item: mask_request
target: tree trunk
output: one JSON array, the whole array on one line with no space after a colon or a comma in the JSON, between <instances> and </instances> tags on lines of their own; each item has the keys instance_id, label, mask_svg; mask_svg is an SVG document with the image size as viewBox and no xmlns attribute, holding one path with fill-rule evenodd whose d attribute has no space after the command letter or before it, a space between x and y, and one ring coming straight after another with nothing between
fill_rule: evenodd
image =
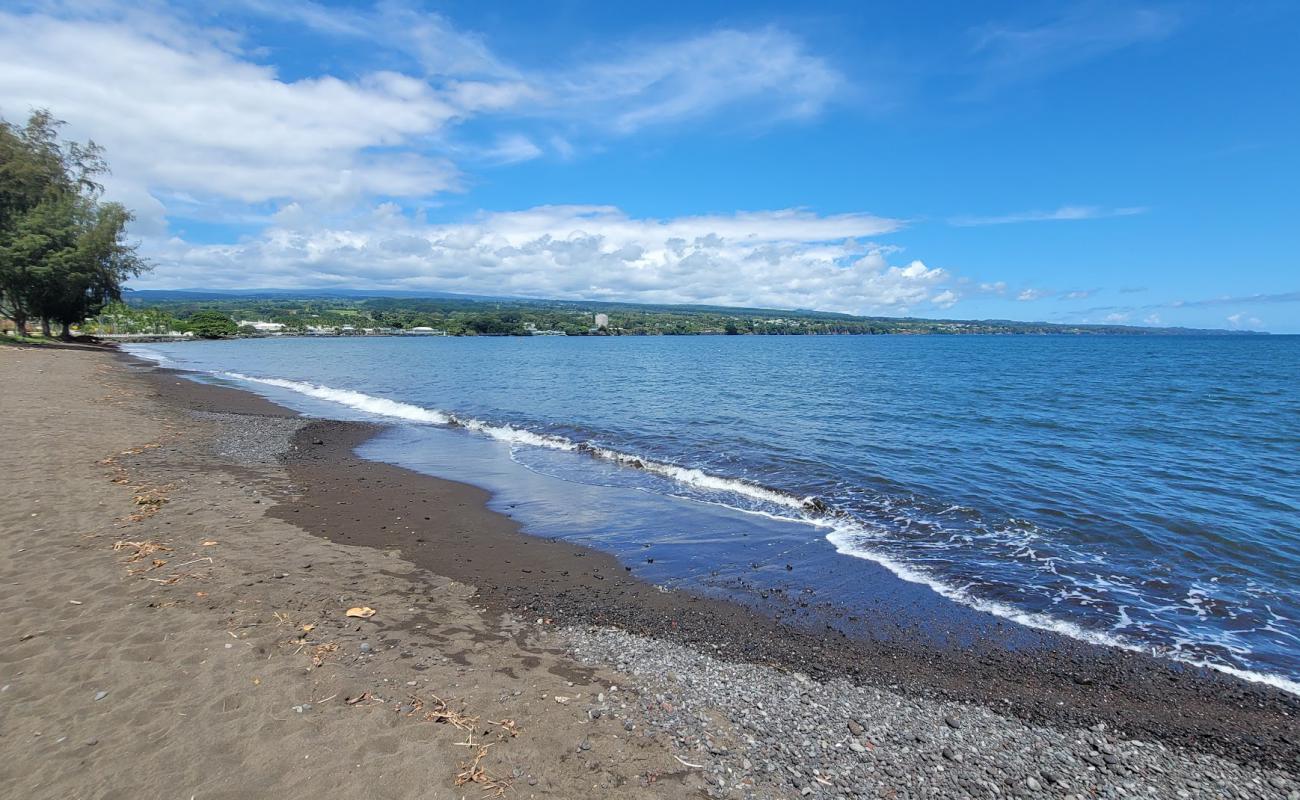
<instances>
[{"instance_id":1,"label":"tree trunk","mask_svg":"<svg viewBox=\"0 0 1300 800\"><path fill-rule=\"evenodd\" d=\"M17 335L19 338L23 338L27 336L27 332L26 328L27 318L26 314L16 312L13 317Z\"/></svg>"},{"instance_id":2,"label":"tree trunk","mask_svg":"<svg viewBox=\"0 0 1300 800\"><path fill-rule=\"evenodd\" d=\"M52 338L52 333L50 319L47 317L41 317L41 328L42 336L47 339Z\"/></svg>"},{"instance_id":3,"label":"tree trunk","mask_svg":"<svg viewBox=\"0 0 1300 800\"><path fill-rule=\"evenodd\" d=\"M70 329L70 323L66 322L62 322L62 329L60 335L60 340L67 342L73 341L73 336Z\"/></svg>"}]
</instances>

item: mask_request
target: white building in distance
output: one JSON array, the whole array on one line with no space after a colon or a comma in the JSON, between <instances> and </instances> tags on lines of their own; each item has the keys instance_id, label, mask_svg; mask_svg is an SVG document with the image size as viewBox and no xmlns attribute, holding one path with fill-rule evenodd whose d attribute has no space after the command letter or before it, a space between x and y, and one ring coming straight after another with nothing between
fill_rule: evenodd
<instances>
[{"instance_id":1,"label":"white building in distance","mask_svg":"<svg viewBox=\"0 0 1300 800\"><path fill-rule=\"evenodd\" d=\"M600 329L605 329L608 327L609 319L607 314L603 313L597 313L594 318L595 328Z\"/></svg>"},{"instance_id":2,"label":"white building in distance","mask_svg":"<svg viewBox=\"0 0 1300 800\"><path fill-rule=\"evenodd\" d=\"M265 321L256 321L248 320L237 323L240 327L249 326L259 332L275 333L284 331L285 325L282 323L271 322Z\"/></svg>"}]
</instances>

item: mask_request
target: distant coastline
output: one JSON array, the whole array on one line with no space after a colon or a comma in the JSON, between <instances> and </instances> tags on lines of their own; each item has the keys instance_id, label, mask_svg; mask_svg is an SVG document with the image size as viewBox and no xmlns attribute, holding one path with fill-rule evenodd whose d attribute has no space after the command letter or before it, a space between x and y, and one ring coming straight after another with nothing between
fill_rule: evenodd
<instances>
[{"instance_id":1,"label":"distant coastline","mask_svg":"<svg viewBox=\"0 0 1300 800\"><path fill-rule=\"evenodd\" d=\"M219 292L141 290L128 293L125 303L109 308L86 324L82 331L107 338L130 341L172 341L206 333L188 326L194 314L219 315L229 324L214 334L221 337L304 336L571 336L826 335L1041 335L1240 336L1265 335L1258 331L1098 324L1065 324L1033 321L932 319L911 317L860 316L818 311L683 305L649 305L625 303L442 295L394 296L356 292L304 292L297 294L267 291Z\"/></svg>"}]
</instances>

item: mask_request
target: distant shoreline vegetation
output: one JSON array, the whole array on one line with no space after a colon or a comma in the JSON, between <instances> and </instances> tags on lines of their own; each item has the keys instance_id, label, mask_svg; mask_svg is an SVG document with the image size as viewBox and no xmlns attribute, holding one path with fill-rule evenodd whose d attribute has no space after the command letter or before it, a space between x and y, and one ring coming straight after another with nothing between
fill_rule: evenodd
<instances>
[{"instance_id":1,"label":"distant shoreline vegetation","mask_svg":"<svg viewBox=\"0 0 1300 800\"><path fill-rule=\"evenodd\" d=\"M1048 323L999 320L956 320L857 316L825 312L722 307L463 297L395 297L301 293L250 294L144 290L126 293L123 303L111 305L83 325L83 331L99 335L221 338L232 336L313 335L435 335L460 336L611 335L1033 335L1259 335L1248 331Z\"/></svg>"}]
</instances>

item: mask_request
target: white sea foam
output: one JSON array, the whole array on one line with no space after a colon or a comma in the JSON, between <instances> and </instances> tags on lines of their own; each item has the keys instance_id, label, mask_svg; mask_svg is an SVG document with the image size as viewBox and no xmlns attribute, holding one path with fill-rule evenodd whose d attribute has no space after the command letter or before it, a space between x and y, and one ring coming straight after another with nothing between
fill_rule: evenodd
<instances>
[{"instance_id":1,"label":"white sea foam","mask_svg":"<svg viewBox=\"0 0 1300 800\"><path fill-rule=\"evenodd\" d=\"M839 553L880 564L901 579L926 586L945 598L993 615L1030 627L1101 645L1172 658L1194 666L1211 668L1250 681L1263 683L1300 696L1300 682L1280 676L1248 670L1142 644L1121 635L1084 628L1072 622L977 597L966 587L952 586L911 565L877 552L869 543L880 536L855 519L837 513L819 514L809 512L815 498L804 498L742 480L715 475L701 470L647 459L614 450L578 444L564 437L539 433L508 425L499 425L354 391L287 379L257 377L229 371L221 375L241 381L280 388L341 405L373 415L429 424L458 426L502 442L574 452L642 470L696 489L730 494L795 510L795 516L781 518L829 530L825 536ZM134 351L153 358L142 348Z\"/></svg>"},{"instance_id":2,"label":"white sea foam","mask_svg":"<svg viewBox=\"0 0 1300 800\"><path fill-rule=\"evenodd\" d=\"M242 381L281 388L319 399L332 402L371 414L433 424L445 425L451 422L450 416L440 411L426 409L419 406L381 398L359 392L303 382L276 378L259 378L235 372L224 372L222 376Z\"/></svg>"},{"instance_id":3,"label":"white sea foam","mask_svg":"<svg viewBox=\"0 0 1300 800\"><path fill-rule=\"evenodd\" d=\"M730 493L794 509L802 509L806 501L785 493L740 480L714 475L700 470L652 460L605 448L580 445L565 437L540 433L508 425L498 425L448 412L381 398L355 391L287 379L257 377L235 372L224 372L223 377L285 389L316 398L337 403L369 414L431 424L458 426L503 442L571 452L581 451L593 457L640 469L698 489Z\"/></svg>"},{"instance_id":4,"label":"white sea foam","mask_svg":"<svg viewBox=\"0 0 1300 800\"><path fill-rule=\"evenodd\" d=\"M1027 627L1048 631L1088 642L1171 659L1195 666L1213 669L1246 680L1265 684L1300 696L1300 682L1278 675L1243 669L1181 653L1141 644L1118 634L1087 629L1074 623L1045 614L1026 611L1006 604L975 597L964 587L955 587L936 579L922 571L872 550L867 543L872 537L858 522L847 522L834 528L826 537L838 553L871 561L885 567L901 579L924 585L948 599Z\"/></svg>"},{"instance_id":5,"label":"white sea foam","mask_svg":"<svg viewBox=\"0 0 1300 800\"><path fill-rule=\"evenodd\" d=\"M128 353L134 356L153 361L161 366L173 363L172 360L160 352L144 346L136 345L126 345L123 349Z\"/></svg>"}]
</instances>

